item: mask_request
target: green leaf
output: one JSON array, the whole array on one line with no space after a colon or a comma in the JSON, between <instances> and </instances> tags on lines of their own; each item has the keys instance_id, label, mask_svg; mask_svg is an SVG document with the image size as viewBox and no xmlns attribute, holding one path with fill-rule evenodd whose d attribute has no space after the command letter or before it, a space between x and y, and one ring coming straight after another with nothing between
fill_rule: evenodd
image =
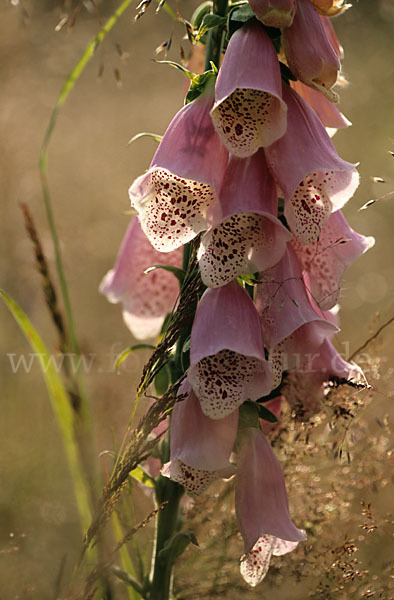
<instances>
[{"instance_id":1,"label":"green leaf","mask_svg":"<svg viewBox=\"0 0 394 600\"><path fill-rule=\"evenodd\" d=\"M127 572L119 568L119 567L115 565L111 567L111 571L116 577L122 581L128 586L129 586L138 593L138 596L133 595L132 598L137 598L144 597L144 591L142 585L132 576Z\"/></svg>"},{"instance_id":2,"label":"green leaf","mask_svg":"<svg viewBox=\"0 0 394 600\"><path fill-rule=\"evenodd\" d=\"M188 92L185 99L185 104L190 103L201 95L209 85L214 84L217 74L217 70L214 64L211 62L212 69L204 72L203 74L197 75L193 78Z\"/></svg>"},{"instance_id":3,"label":"green leaf","mask_svg":"<svg viewBox=\"0 0 394 600\"><path fill-rule=\"evenodd\" d=\"M140 343L142 344L137 344L129 347L122 351L122 353L118 355L114 365L114 370L117 371L121 363L126 359L129 354L135 351L143 349L148 349L155 350L155 346L154 346L150 344Z\"/></svg>"},{"instance_id":4,"label":"green leaf","mask_svg":"<svg viewBox=\"0 0 394 600\"><path fill-rule=\"evenodd\" d=\"M40 356L40 363L57 423L60 430L68 464L71 473L76 501L83 533L87 530L91 522L91 514L89 496L89 492L80 463L79 451L74 432L74 415L68 395L52 361L51 357L43 341L27 316L15 301L4 291L0 289L0 295L6 304L35 353Z\"/></svg>"},{"instance_id":5,"label":"green leaf","mask_svg":"<svg viewBox=\"0 0 394 600\"><path fill-rule=\"evenodd\" d=\"M128 141L128 145L129 145L138 140L144 137L149 137L153 139L155 141L159 143L161 142L163 136L158 134L156 134L149 132L142 132L135 135Z\"/></svg>"},{"instance_id":6,"label":"green leaf","mask_svg":"<svg viewBox=\"0 0 394 600\"><path fill-rule=\"evenodd\" d=\"M182 65L176 62L168 60L156 60L154 61L160 64L166 64L175 68L180 71L190 79L192 80L195 76L196 75L187 69Z\"/></svg>"},{"instance_id":7,"label":"green leaf","mask_svg":"<svg viewBox=\"0 0 394 600\"><path fill-rule=\"evenodd\" d=\"M159 265L154 265L150 267L144 271L144 274L148 274L153 271L157 269L162 269L169 272L173 273L178 280L180 284L181 285L182 285L186 274L184 270L180 268L174 266L168 265L163 265L157 264Z\"/></svg>"},{"instance_id":8,"label":"green leaf","mask_svg":"<svg viewBox=\"0 0 394 600\"><path fill-rule=\"evenodd\" d=\"M176 560L186 549L191 542L194 545L199 546L198 542L194 533L191 531L186 530L177 533L173 536L167 542L164 546L159 553L159 559L167 562L167 564L173 564Z\"/></svg>"},{"instance_id":9,"label":"green leaf","mask_svg":"<svg viewBox=\"0 0 394 600\"><path fill-rule=\"evenodd\" d=\"M229 12L228 19L227 27L228 33L228 39L230 39L233 34L244 25L251 20L256 19L255 15L250 7L248 2L244 3L245 4L236 5L234 9Z\"/></svg>"},{"instance_id":10,"label":"green leaf","mask_svg":"<svg viewBox=\"0 0 394 600\"><path fill-rule=\"evenodd\" d=\"M205 14L200 25L196 38L197 43L205 34L208 31L215 28L223 28L226 26L227 18L219 15L210 13L211 14Z\"/></svg>"},{"instance_id":11,"label":"green leaf","mask_svg":"<svg viewBox=\"0 0 394 600\"><path fill-rule=\"evenodd\" d=\"M255 402L247 400L240 406L239 411L239 425L238 427L239 431L246 428L252 427L259 428L259 405Z\"/></svg>"},{"instance_id":12,"label":"green leaf","mask_svg":"<svg viewBox=\"0 0 394 600\"><path fill-rule=\"evenodd\" d=\"M122 544L119 550L120 559L123 569L122 571L119 567L112 566L112 572L130 586L128 589L128 594L129 600L138 600L141 596L141 587L133 575L135 575L134 565L133 564L126 544ZM114 511L111 516L113 531L115 540L118 544L123 540L124 534L116 511ZM122 578L123 573L127 578L127 582L123 576Z\"/></svg>"},{"instance_id":13,"label":"green leaf","mask_svg":"<svg viewBox=\"0 0 394 600\"><path fill-rule=\"evenodd\" d=\"M155 487L155 481L148 472L143 469L143 468L139 466L132 470L128 475L140 483L146 486L146 487L153 488Z\"/></svg>"},{"instance_id":14,"label":"green leaf","mask_svg":"<svg viewBox=\"0 0 394 600\"><path fill-rule=\"evenodd\" d=\"M258 408L259 418L269 422L272 423L277 423L280 421L279 420L274 413L273 413L263 405L261 404L257 404Z\"/></svg>"}]
</instances>

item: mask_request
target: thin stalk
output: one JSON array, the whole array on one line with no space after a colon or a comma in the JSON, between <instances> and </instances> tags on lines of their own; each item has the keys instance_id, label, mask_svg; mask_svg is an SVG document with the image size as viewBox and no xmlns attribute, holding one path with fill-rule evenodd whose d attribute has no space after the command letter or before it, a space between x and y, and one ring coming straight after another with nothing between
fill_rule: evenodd
<instances>
[{"instance_id":1,"label":"thin stalk","mask_svg":"<svg viewBox=\"0 0 394 600\"><path fill-rule=\"evenodd\" d=\"M104 39L133 0L124 0L86 47L85 51L68 77L61 91L51 115L50 120L44 138L41 150L39 164L43 198L55 255L55 261L62 295L71 351L76 355L80 355L80 349L76 334L70 298L55 221L53 213L48 180L47 151L57 120L58 115L72 89L84 70L87 64L94 54L97 47ZM81 399L80 415L83 420L87 420L88 416L87 402L84 383L81 371L77 369L79 392Z\"/></svg>"}]
</instances>

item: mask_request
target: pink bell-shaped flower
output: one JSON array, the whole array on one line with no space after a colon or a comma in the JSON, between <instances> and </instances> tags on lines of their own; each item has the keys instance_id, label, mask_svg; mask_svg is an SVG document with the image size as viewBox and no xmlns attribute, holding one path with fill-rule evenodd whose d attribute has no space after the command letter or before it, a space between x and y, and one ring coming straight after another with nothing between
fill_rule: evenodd
<instances>
[{"instance_id":1,"label":"pink bell-shaped flower","mask_svg":"<svg viewBox=\"0 0 394 600\"><path fill-rule=\"evenodd\" d=\"M315 351L322 343L326 337L335 333L339 330L334 324L328 321L322 313L317 312L310 303L302 276L300 267L292 247L288 245L286 253L282 259L276 266L260 275L260 282L256 287L256 306L259 311L265 339L273 366L274 372L274 387L280 383L282 371L298 367L305 362L305 358Z\"/></svg>"},{"instance_id":2,"label":"pink bell-shaped flower","mask_svg":"<svg viewBox=\"0 0 394 600\"><path fill-rule=\"evenodd\" d=\"M304 541L306 537L305 532L297 528L291 521L284 478L279 462L272 449L262 432L255 428L249 427L243 431L238 456L235 495L236 516L244 543L244 555L241 559L241 573L247 583L254 587L264 578L268 569L271 555L281 555L294 549L300 541Z\"/></svg>"},{"instance_id":3,"label":"pink bell-shaped flower","mask_svg":"<svg viewBox=\"0 0 394 600\"><path fill-rule=\"evenodd\" d=\"M293 247L304 271L308 276L308 289L315 302L321 310L325 311L333 307L338 301L340 290L340 283L345 270L360 256L375 244L374 237L366 237L354 231L348 224L341 211L337 211L331 215L321 231L319 239L307 245L301 244L295 237L292 242Z\"/></svg>"},{"instance_id":4,"label":"pink bell-shaped flower","mask_svg":"<svg viewBox=\"0 0 394 600\"><path fill-rule=\"evenodd\" d=\"M165 315L172 310L177 298L179 290L179 284L174 275L162 269L157 269L145 275L145 270L156 264L170 265L178 267L182 267L182 249L180 248L170 253L163 255L153 248L141 228L138 217L134 217L131 221L118 254L115 267L108 272L100 284L100 292L104 294L111 303L123 303L123 317L126 324L136 339L143 339L156 336L159 332Z\"/></svg>"},{"instance_id":5,"label":"pink bell-shaped flower","mask_svg":"<svg viewBox=\"0 0 394 600\"><path fill-rule=\"evenodd\" d=\"M243 27L235 32L231 38L217 79L215 91L215 103L211 113L215 128L229 152L239 157L246 157L255 153L259 148L268 146L281 137L286 131L286 105L282 99L282 87L280 70L276 52L271 40L258 23Z\"/></svg>"},{"instance_id":6,"label":"pink bell-shaped flower","mask_svg":"<svg viewBox=\"0 0 394 600\"><path fill-rule=\"evenodd\" d=\"M268 165L284 197L285 203L284 213L291 230L303 244L308 244L317 239L323 226L333 211L342 208L357 188L359 181L358 172L354 166L339 157L331 140L317 115L296 92L284 85L283 96L288 106L288 127L284 136L265 150Z\"/></svg>"},{"instance_id":7,"label":"pink bell-shaped flower","mask_svg":"<svg viewBox=\"0 0 394 600\"><path fill-rule=\"evenodd\" d=\"M315 112L324 126L330 130L329 133L330 137L339 129L347 127L351 125L351 122L339 111L337 107L318 91L306 85L299 81L292 81L291 86ZM331 130L335 130L332 133Z\"/></svg>"},{"instance_id":8,"label":"pink bell-shaped flower","mask_svg":"<svg viewBox=\"0 0 394 600\"><path fill-rule=\"evenodd\" d=\"M318 13L309 0L297 0L297 9L292 26L287 29L283 30L282 39L283 47L289 68L298 79L323 93L330 101L337 101L339 96L331 89L336 84L341 65L336 52L331 43Z\"/></svg>"},{"instance_id":9,"label":"pink bell-shaped flower","mask_svg":"<svg viewBox=\"0 0 394 600\"><path fill-rule=\"evenodd\" d=\"M279 28L289 27L292 24L297 5L296 4L296 0L250 0L249 4L258 19L267 26Z\"/></svg>"},{"instance_id":10,"label":"pink bell-shaped flower","mask_svg":"<svg viewBox=\"0 0 394 600\"><path fill-rule=\"evenodd\" d=\"M169 252L192 240L199 232L207 228L207 212L214 202L228 161L228 154L215 131L209 114L213 104L213 82L207 88L201 96L181 109L172 120L153 158L148 172L135 180L129 190L131 202L138 212L142 228L152 244L158 251Z\"/></svg>"},{"instance_id":11,"label":"pink bell-shaped flower","mask_svg":"<svg viewBox=\"0 0 394 600\"><path fill-rule=\"evenodd\" d=\"M200 400L203 413L213 419L221 419L235 410L247 399L255 400L267 394L272 388L272 377L269 364L265 358L263 338L257 311L246 291L236 281L219 288L206 290L198 306L191 334L189 380L196 395Z\"/></svg>"},{"instance_id":12,"label":"pink bell-shaped flower","mask_svg":"<svg viewBox=\"0 0 394 600\"><path fill-rule=\"evenodd\" d=\"M307 419L314 415L320 408L321 403L324 399L324 383L333 380L339 383L347 382L355 387L364 388L369 385L360 367L353 363L348 363L336 350L328 337L318 349L300 369L289 374L283 389L283 395L297 416L303 419Z\"/></svg>"},{"instance_id":13,"label":"pink bell-shaped flower","mask_svg":"<svg viewBox=\"0 0 394 600\"><path fill-rule=\"evenodd\" d=\"M236 471L229 461L236 437L238 425L238 410L219 420L213 420L203 414L200 404L186 379L179 391L179 395L187 394L186 399L176 403L172 413L170 433L170 462L163 466L161 473L184 486L190 495L197 495L203 492L214 479L231 477Z\"/></svg>"},{"instance_id":14,"label":"pink bell-shaped flower","mask_svg":"<svg viewBox=\"0 0 394 600\"><path fill-rule=\"evenodd\" d=\"M246 159L231 157L219 195L218 210L211 227L202 238L198 254L199 265L203 282L210 287L217 287L227 284L240 275L265 270L278 262L283 255L287 242L293 237L277 218L277 198L276 185L267 167L263 149Z\"/></svg>"}]
</instances>

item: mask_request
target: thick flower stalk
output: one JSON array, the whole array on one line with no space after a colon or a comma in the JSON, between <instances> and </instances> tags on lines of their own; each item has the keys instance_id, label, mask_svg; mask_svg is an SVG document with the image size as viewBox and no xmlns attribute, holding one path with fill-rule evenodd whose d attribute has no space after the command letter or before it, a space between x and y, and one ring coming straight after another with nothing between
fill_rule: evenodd
<instances>
[{"instance_id":1,"label":"thick flower stalk","mask_svg":"<svg viewBox=\"0 0 394 600\"><path fill-rule=\"evenodd\" d=\"M151 308L156 327L175 300L175 276L160 269L144 275L149 263L175 266L180 284L199 273L201 285L189 305L196 308L194 318L184 323L167 358L173 384L180 386L169 429L170 440L162 446L162 468L156 484L156 502L167 502L164 516L160 514L150 584L150 599L169 600L172 565L165 564L162 551L176 535L176 513L183 488L191 495L203 493L216 478L235 476L235 501L237 520L245 544L240 573L248 584L255 587L266 575L271 557L293 551L307 536L291 520L283 473L268 439L273 426L259 417L265 415L260 403L279 418L285 401L304 419L318 411L327 383L367 385L360 369L340 356L332 343L338 330L334 307L340 297L340 283L347 267L374 244L372 239L352 231L341 210L357 189L359 179L356 167L338 156L328 132L351 124L331 102L339 100L335 88L344 54L328 17L345 9L344 2L329 0L249 0L257 19L246 19L248 6L231 6L215 0L214 7L219 18L207 35L207 69L213 59L216 67L193 79L185 106L176 114L165 133L147 172L136 179L129 190L131 202L138 214L121 249L116 267L101 284L110 301L122 301L129 325ZM156 300L160 276L168 277L164 295ZM228 45L220 68L220 50ZM180 250L184 247L184 260L180 270ZM143 245L152 244L150 252Z\"/></svg>"}]
</instances>

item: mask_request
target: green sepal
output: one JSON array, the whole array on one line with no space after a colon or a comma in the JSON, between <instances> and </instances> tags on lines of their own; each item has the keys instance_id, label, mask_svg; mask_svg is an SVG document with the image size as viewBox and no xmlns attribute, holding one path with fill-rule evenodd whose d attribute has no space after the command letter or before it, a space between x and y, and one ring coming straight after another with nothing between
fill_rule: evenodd
<instances>
[{"instance_id":1,"label":"green sepal","mask_svg":"<svg viewBox=\"0 0 394 600\"><path fill-rule=\"evenodd\" d=\"M226 27L227 18L216 14L209 13L204 16L201 23L196 36L196 42L200 41L207 32L212 29L217 28L222 28Z\"/></svg>"},{"instance_id":2,"label":"green sepal","mask_svg":"<svg viewBox=\"0 0 394 600\"><path fill-rule=\"evenodd\" d=\"M149 488L154 488L155 486L155 479L146 471L140 466L138 466L129 473L129 477L130 477Z\"/></svg>"},{"instance_id":3,"label":"green sepal","mask_svg":"<svg viewBox=\"0 0 394 600\"><path fill-rule=\"evenodd\" d=\"M227 37L228 41L234 33L248 22L254 20L257 22L257 20L248 2L244 2L246 3L238 4L229 12L227 20L227 29L228 33Z\"/></svg>"},{"instance_id":4,"label":"green sepal","mask_svg":"<svg viewBox=\"0 0 394 600\"><path fill-rule=\"evenodd\" d=\"M259 418L269 422L272 423L277 423L280 421L279 420L274 413L273 413L262 404L257 404Z\"/></svg>"},{"instance_id":5,"label":"green sepal","mask_svg":"<svg viewBox=\"0 0 394 600\"><path fill-rule=\"evenodd\" d=\"M168 265L161 265L157 264L159 265L154 265L150 267L144 271L144 274L148 274L153 271L157 269L162 269L166 271L170 272L175 275L179 282L181 286L182 285L186 274L184 270L180 268L174 266Z\"/></svg>"},{"instance_id":6,"label":"green sepal","mask_svg":"<svg viewBox=\"0 0 394 600\"><path fill-rule=\"evenodd\" d=\"M171 537L160 551L158 555L159 559L165 561L170 564L173 564L176 560L186 549L191 542L194 546L199 546L198 542L194 533L191 531L186 530L177 533Z\"/></svg>"},{"instance_id":7,"label":"green sepal","mask_svg":"<svg viewBox=\"0 0 394 600\"><path fill-rule=\"evenodd\" d=\"M240 431L244 429L252 427L256 428L260 428L259 417L259 406L255 401L247 400L240 406L239 411L239 419L238 430Z\"/></svg>"},{"instance_id":8,"label":"green sepal","mask_svg":"<svg viewBox=\"0 0 394 600\"><path fill-rule=\"evenodd\" d=\"M289 68L288 66L281 62L279 62L282 80L286 81L285 82L285 83L289 84L290 81L297 81L297 79Z\"/></svg>"},{"instance_id":9,"label":"green sepal","mask_svg":"<svg viewBox=\"0 0 394 600\"><path fill-rule=\"evenodd\" d=\"M153 139L155 141L159 143L161 142L163 136L158 134L156 134L149 132L140 132L132 137L128 142L128 146L129 145L138 140L144 137L149 137Z\"/></svg>"},{"instance_id":10,"label":"green sepal","mask_svg":"<svg viewBox=\"0 0 394 600\"><path fill-rule=\"evenodd\" d=\"M156 63L161 64L166 64L175 68L181 71L187 77L192 80L195 76L196 75L187 69L182 65L181 64L174 61L166 60L155 60Z\"/></svg>"},{"instance_id":11,"label":"green sepal","mask_svg":"<svg viewBox=\"0 0 394 600\"><path fill-rule=\"evenodd\" d=\"M195 75L192 80L187 94L185 100L185 105L191 102L200 96L205 91L208 86L214 84L218 72L216 66L211 62L212 69L205 72L199 75Z\"/></svg>"}]
</instances>

